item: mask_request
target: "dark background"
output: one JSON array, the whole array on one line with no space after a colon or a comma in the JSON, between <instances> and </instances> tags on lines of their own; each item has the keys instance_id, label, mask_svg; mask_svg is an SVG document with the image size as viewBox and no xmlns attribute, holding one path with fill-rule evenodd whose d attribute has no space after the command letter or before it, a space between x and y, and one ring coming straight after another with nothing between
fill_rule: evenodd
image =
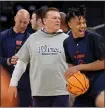
<instances>
[{"instance_id":1,"label":"dark background","mask_svg":"<svg viewBox=\"0 0 105 108\"><path fill-rule=\"evenodd\" d=\"M59 9L59 10L64 12L67 13L68 9L69 8L73 7L77 7L81 5L85 5L87 9L87 23L88 27L92 27L103 24L105 23L105 1L0 1L0 22L1 20L0 29L1 31L6 29L12 26L13 22L13 17L16 13L19 8L20 5L22 9L23 8L27 9L30 13L31 15L33 11L39 8L44 5L47 5L49 7L55 7ZM96 30L99 33L105 37L104 34L105 36L105 26L101 28ZM31 10L30 8L31 6ZM33 7L35 8L32 8Z\"/></svg>"}]
</instances>

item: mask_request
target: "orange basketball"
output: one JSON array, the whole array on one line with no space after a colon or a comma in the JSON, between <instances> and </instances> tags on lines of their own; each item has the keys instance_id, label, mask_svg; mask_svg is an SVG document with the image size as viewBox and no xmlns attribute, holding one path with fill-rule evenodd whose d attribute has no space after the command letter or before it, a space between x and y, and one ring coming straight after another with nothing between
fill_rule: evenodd
<instances>
[{"instance_id":1,"label":"orange basketball","mask_svg":"<svg viewBox=\"0 0 105 108\"><path fill-rule=\"evenodd\" d=\"M79 71L77 72L70 77L67 82L67 88L68 92L71 92L69 93L76 95L74 96L78 96L85 93L88 89L89 87L89 80L84 74Z\"/></svg>"},{"instance_id":2,"label":"orange basketball","mask_svg":"<svg viewBox=\"0 0 105 108\"><path fill-rule=\"evenodd\" d=\"M8 90L9 85L10 81L10 77L8 73L5 68L4 69L1 65L0 67L0 71L1 75L0 81L1 79L0 84L1 82L0 86L1 84L1 90L0 91L1 91L0 95L0 99L1 103L0 101L1 105L0 106L3 107L17 107L18 105L18 98L13 99L13 102L10 102L9 98L7 97L9 97Z\"/></svg>"}]
</instances>

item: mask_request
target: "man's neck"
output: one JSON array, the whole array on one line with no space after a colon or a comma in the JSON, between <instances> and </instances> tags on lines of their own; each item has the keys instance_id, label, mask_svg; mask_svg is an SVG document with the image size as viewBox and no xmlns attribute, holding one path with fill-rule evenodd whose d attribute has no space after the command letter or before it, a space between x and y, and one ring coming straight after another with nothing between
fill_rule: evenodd
<instances>
[{"instance_id":1,"label":"man's neck","mask_svg":"<svg viewBox=\"0 0 105 108\"><path fill-rule=\"evenodd\" d=\"M58 31L52 31L52 29L49 29L45 27L44 29L43 27L43 31L47 33L56 33Z\"/></svg>"},{"instance_id":2,"label":"man's neck","mask_svg":"<svg viewBox=\"0 0 105 108\"><path fill-rule=\"evenodd\" d=\"M79 38L78 34L77 36L76 33L72 32L73 38L76 38L74 39Z\"/></svg>"},{"instance_id":3,"label":"man's neck","mask_svg":"<svg viewBox=\"0 0 105 108\"><path fill-rule=\"evenodd\" d=\"M38 30L44 27L45 26L41 24L38 26Z\"/></svg>"}]
</instances>

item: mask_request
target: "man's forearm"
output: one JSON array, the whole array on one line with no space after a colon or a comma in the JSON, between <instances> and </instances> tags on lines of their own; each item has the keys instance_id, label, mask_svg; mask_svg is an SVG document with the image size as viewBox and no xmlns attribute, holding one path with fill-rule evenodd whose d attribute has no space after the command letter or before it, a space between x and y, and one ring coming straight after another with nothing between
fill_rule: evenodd
<instances>
[{"instance_id":1,"label":"man's forearm","mask_svg":"<svg viewBox=\"0 0 105 108\"><path fill-rule=\"evenodd\" d=\"M25 72L27 64L23 62L18 60L15 68L13 72L12 77L10 82L10 86L17 86L18 85L18 81L19 81L23 73Z\"/></svg>"},{"instance_id":2,"label":"man's forearm","mask_svg":"<svg viewBox=\"0 0 105 108\"><path fill-rule=\"evenodd\" d=\"M77 70L82 71L94 71L101 70L105 68L105 64L104 60L99 61L101 60L97 60L97 61L87 64L81 64L76 66Z\"/></svg>"}]
</instances>

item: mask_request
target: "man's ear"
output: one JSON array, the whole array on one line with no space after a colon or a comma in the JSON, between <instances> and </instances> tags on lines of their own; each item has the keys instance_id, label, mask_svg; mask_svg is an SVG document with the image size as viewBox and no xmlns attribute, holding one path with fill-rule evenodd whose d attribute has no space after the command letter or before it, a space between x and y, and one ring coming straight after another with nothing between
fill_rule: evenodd
<instances>
[{"instance_id":1,"label":"man's ear","mask_svg":"<svg viewBox=\"0 0 105 108\"><path fill-rule=\"evenodd\" d=\"M68 24L69 28L72 28L71 23L69 20Z\"/></svg>"},{"instance_id":2,"label":"man's ear","mask_svg":"<svg viewBox=\"0 0 105 108\"><path fill-rule=\"evenodd\" d=\"M37 21L39 24L41 21L40 17Z\"/></svg>"},{"instance_id":3,"label":"man's ear","mask_svg":"<svg viewBox=\"0 0 105 108\"><path fill-rule=\"evenodd\" d=\"M43 23L46 24L46 18L43 18Z\"/></svg>"},{"instance_id":4,"label":"man's ear","mask_svg":"<svg viewBox=\"0 0 105 108\"><path fill-rule=\"evenodd\" d=\"M16 15L14 18L14 22L16 22Z\"/></svg>"}]
</instances>

